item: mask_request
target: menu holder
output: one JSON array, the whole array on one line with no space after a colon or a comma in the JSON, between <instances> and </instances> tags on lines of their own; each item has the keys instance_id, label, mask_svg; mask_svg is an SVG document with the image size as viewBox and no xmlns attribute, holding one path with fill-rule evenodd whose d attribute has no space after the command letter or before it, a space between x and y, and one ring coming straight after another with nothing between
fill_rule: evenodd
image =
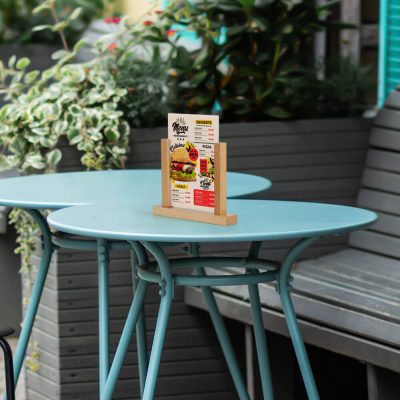
<instances>
[{"instance_id":1,"label":"menu holder","mask_svg":"<svg viewBox=\"0 0 400 400\"><path fill-rule=\"evenodd\" d=\"M214 189L215 193L214 206L214 213L210 213L202 211L189 210L172 207L171 203L170 170L170 143L169 139L161 139L161 158L162 180L162 205L155 206L152 213L155 215L206 223L225 226L237 224L237 214L227 214L226 187L227 159L227 148L226 143L216 143L214 149L215 168L214 175Z\"/></svg>"}]
</instances>

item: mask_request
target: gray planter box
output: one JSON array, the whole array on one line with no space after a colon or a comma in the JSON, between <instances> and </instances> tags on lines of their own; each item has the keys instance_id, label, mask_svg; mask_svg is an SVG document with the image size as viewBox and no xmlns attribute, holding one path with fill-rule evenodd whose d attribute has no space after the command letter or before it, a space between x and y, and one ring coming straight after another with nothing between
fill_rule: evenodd
<instances>
[{"instance_id":1,"label":"gray planter box","mask_svg":"<svg viewBox=\"0 0 400 400\"><path fill-rule=\"evenodd\" d=\"M368 139L369 123L359 119L337 119L284 122L229 124L221 126L222 140L228 143L228 170L252 173L267 177L273 181L273 190L256 197L275 199L293 199L353 204L360 184L361 172L365 159ZM33 335L41 356L39 372L27 371L27 391L31 400L97 399L97 275L96 257L94 253L59 250L53 259ZM206 398L222 400L237 398L207 315L184 304L183 290L177 288L166 344L156 399L198 400ZM111 319L112 345L117 342L132 294L128 254L113 254L110 270ZM166 128L132 130L132 148L129 167L150 168L158 167L160 162L159 140L166 135ZM114 399L138 398L138 386L135 348L133 344ZM333 238L322 241L304 256L310 257L340 249L346 242L345 238ZM78 154L66 145L60 171L72 171L81 169ZM155 289L150 294L146 308L150 336L158 306L158 296ZM268 244L268 258L280 259L288 247L287 241ZM227 245L220 246L204 246L202 252L239 253L245 251L245 244L240 248ZM172 252L182 254L181 249L175 248Z\"/></svg>"}]
</instances>

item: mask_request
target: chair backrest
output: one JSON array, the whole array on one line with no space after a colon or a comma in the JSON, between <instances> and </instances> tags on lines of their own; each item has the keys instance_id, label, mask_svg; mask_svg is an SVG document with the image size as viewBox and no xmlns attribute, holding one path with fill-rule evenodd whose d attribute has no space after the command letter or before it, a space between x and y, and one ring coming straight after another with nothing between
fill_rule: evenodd
<instances>
[{"instance_id":1,"label":"chair backrest","mask_svg":"<svg viewBox=\"0 0 400 400\"><path fill-rule=\"evenodd\" d=\"M374 123L370 138L370 146L368 153L362 181L362 187L359 194L357 204L361 207L369 208L379 213L379 220L367 230L356 232L350 235L350 245L354 247L400 259L400 89L390 94L384 108L380 110Z\"/></svg>"}]
</instances>

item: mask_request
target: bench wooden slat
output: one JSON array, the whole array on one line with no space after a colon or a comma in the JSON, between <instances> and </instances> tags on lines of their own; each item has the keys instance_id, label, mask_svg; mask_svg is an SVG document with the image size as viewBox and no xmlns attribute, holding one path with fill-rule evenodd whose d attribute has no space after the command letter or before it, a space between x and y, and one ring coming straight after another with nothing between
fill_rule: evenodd
<instances>
[{"instance_id":1,"label":"bench wooden slat","mask_svg":"<svg viewBox=\"0 0 400 400\"><path fill-rule=\"evenodd\" d=\"M371 149L368 153L366 164L368 167L376 169L387 170L385 171L400 173L400 153L382 150L375 149Z\"/></svg>"},{"instance_id":2,"label":"bench wooden slat","mask_svg":"<svg viewBox=\"0 0 400 400\"><path fill-rule=\"evenodd\" d=\"M353 311L370 316L377 319L399 324L400 320L400 316L397 310L399 306L399 302L390 304L386 299L377 299L362 291L358 291L349 285L348 287L342 282L340 287L334 279L322 279L318 274L306 273L302 274L294 274L295 282L293 285L296 292L319 301L325 302L343 309L347 309ZM378 325L375 329L376 340L378 338L377 333L381 331ZM332 323L336 323L339 327L339 321L335 321L334 317L331 317Z\"/></svg>"},{"instance_id":3,"label":"bench wooden slat","mask_svg":"<svg viewBox=\"0 0 400 400\"><path fill-rule=\"evenodd\" d=\"M394 109L384 108L379 111L379 112L374 122L375 126L383 127L391 129L399 129L400 113L400 111Z\"/></svg>"},{"instance_id":4,"label":"bench wooden slat","mask_svg":"<svg viewBox=\"0 0 400 400\"><path fill-rule=\"evenodd\" d=\"M379 262L367 268L361 261L355 258L348 257L341 259L334 257L329 258L324 256L313 260L306 260L306 262L300 262L295 272L310 273L314 274L317 272L324 279L337 280L339 285L349 286L353 286L359 290L369 292L368 287L374 287L373 291L371 295L379 297L380 293L375 292L378 288L382 292L382 296L386 298L400 298L400 276L399 271L387 271L387 265L390 258L382 256L378 256ZM301 270L302 266L309 261L309 265L306 270ZM342 251L335 254L342 253Z\"/></svg>"},{"instance_id":5,"label":"bench wooden slat","mask_svg":"<svg viewBox=\"0 0 400 400\"><path fill-rule=\"evenodd\" d=\"M384 265L376 266L377 273L369 273L352 265L349 259L347 264L342 264L336 261L330 263L322 257L321 258L300 263L296 273L316 281L321 281L323 285L337 289L346 293L346 298L339 297L339 301L347 303L351 308L356 307L366 307L370 302L371 313L383 314L381 316L389 319L393 317L400 321L400 298L399 294L400 284L400 276L395 279L391 279L385 275ZM365 298L365 301L358 305L353 303L352 295L355 293Z\"/></svg>"},{"instance_id":6,"label":"bench wooden slat","mask_svg":"<svg viewBox=\"0 0 400 400\"><path fill-rule=\"evenodd\" d=\"M400 149L400 134L397 130L374 127L371 132L370 139L370 144L373 146L399 151Z\"/></svg>"},{"instance_id":7,"label":"bench wooden slat","mask_svg":"<svg viewBox=\"0 0 400 400\"><path fill-rule=\"evenodd\" d=\"M350 245L360 249L363 249L369 252L374 252L380 254L386 255L391 257L400 258L400 252L399 239L397 238L385 235L370 231L360 231L352 234L349 241Z\"/></svg>"},{"instance_id":8,"label":"bench wooden slat","mask_svg":"<svg viewBox=\"0 0 400 400\"><path fill-rule=\"evenodd\" d=\"M361 207L369 208L371 209L396 215L400 215L400 199L398 195L367 189L362 189L359 194L357 204Z\"/></svg>"},{"instance_id":9,"label":"bench wooden slat","mask_svg":"<svg viewBox=\"0 0 400 400\"><path fill-rule=\"evenodd\" d=\"M381 274L382 272L381 266L384 265L384 271L387 276L395 278L399 276L400 261L399 260L367 252L353 248L347 248L347 249L334 253L323 256L326 261L332 263L337 262L345 265L351 262L352 268L361 269L371 274Z\"/></svg>"},{"instance_id":10,"label":"bench wooden slat","mask_svg":"<svg viewBox=\"0 0 400 400\"><path fill-rule=\"evenodd\" d=\"M380 295L377 290L381 290L383 284L384 290L382 296L385 298L393 297L392 288L399 290L400 284L400 280L399 269L400 265L399 261L391 258L373 254L369 257L365 257L365 252L351 248L321 257L317 259L319 267L318 271L322 276L329 275L338 275L337 279L344 277L346 281L354 280L353 284L357 286L363 285L363 281L367 281L369 286L375 286L373 296L376 297ZM399 293L393 295L399 297Z\"/></svg>"},{"instance_id":11,"label":"bench wooden slat","mask_svg":"<svg viewBox=\"0 0 400 400\"><path fill-rule=\"evenodd\" d=\"M381 190L387 192L400 194L400 175L398 174L366 168L362 179L362 183L364 187L372 188L377 190Z\"/></svg>"},{"instance_id":12,"label":"bench wooden slat","mask_svg":"<svg viewBox=\"0 0 400 400\"><path fill-rule=\"evenodd\" d=\"M395 236L400 240L400 217L381 213L378 213L379 217L378 221L370 228L370 230L388 235Z\"/></svg>"}]
</instances>

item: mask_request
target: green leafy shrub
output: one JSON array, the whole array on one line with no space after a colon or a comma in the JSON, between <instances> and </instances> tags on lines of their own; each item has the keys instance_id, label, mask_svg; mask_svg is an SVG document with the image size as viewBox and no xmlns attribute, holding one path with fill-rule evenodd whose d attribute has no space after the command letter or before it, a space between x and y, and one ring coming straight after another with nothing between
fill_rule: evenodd
<instances>
[{"instance_id":1,"label":"green leafy shrub","mask_svg":"<svg viewBox=\"0 0 400 400\"><path fill-rule=\"evenodd\" d=\"M164 123L167 115L166 94L166 88L165 84L166 78L165 64L162 59L157 48L154 48L151 54L151 62L142 60L136 60L132 62L128 59L116 70L115 79L118 86L127 90L127 95L122 98L119 104L119 108L123 113L129 124L132 128L160 126Z\"/></svg>"},{"instance_id":2,"label":"green leafy shrub","mask_svg":"<svg viewBox=\"0 0 400 400\"><path fill-rule=\"evenodd\" d=\"M0 62L0 91L6 103L0 110L0 145L3 150L0 156L0 169L17 168L22 174L53 173L62 158L60 143L66 140L80 152L82 164L89 169L123 168L129 149L129 126L118 106L127 93L126 89L118 87L112 67L116 62L116 57L113 51L100 43L95 49L96 57L88 63L74 63L75 55L85 44L84 40L79 41L70 51L65 33L70 24L79 19L84 9L76 8L65 21L59 18L54 1L49 0L42 3L33 13L48 12L54 15L54 26L39 27L41 31L46 29L56 32L61 36L64 49L58 51L53 54L55 65L45 71L29 70L30 61L27 57L17 60L14 55L6 65ZM15 224L18 235L18 253L22 254L22 270L29 270L31 255L34 249L36 226L21 210L13 210L10 220Z\"/></svg>"},{"instance_id":3,"label":"green leafy shrub","mask_svg":"<svg viewBox=\"0 0 400 400\"><path fill-rule=\"evenodd\" d=\"M143 37L152 42L166 44L169 49L170 75L168 80L170 108L175 111L197 113L209 113L220 109L224 121L252 121L282 118L325 116L336 116L338 112L336 101L345 99L344 92L339 96L338 90L328 90L329 87L336 87L338 78L341 73L340 68L335 71L333 64L325 82L316 85L313 39L315 33L331 26L340 27L326 19L334 2L318 8L313 0L179 0L171 3L155 24L150 23ZM352 64L352 74L357 76L352 85L354 91L349 100L359 105L363 103L365 93L363 80L365 73ZM302 102L308 91L312 92L317 98L324 97L324 107L313 113L315 101L311 101L305 116L298 112L304 109ZM199 44L190 49L182 44L181 37L189 32L194 33L199 39ZM340 110L342 116L351 114L355 108L347 108L348 100Z\"/></svg>"},{"instance_id":4,"label":"green leafy shrub","mask_svg":"<svg viewBox=\"0 0 400 400\"><path fill-rule=\"evenodd\" d=\"M58 146L61 138L66 137L70 143L83 153L81 160L83 165L90 169L100 169L123 166L128 146L129 127L126 121L122 119L123 113L118 110L118 104L128 91L118 87L111 72L104 68L103 63L94 60L86 64L69 64L68 61L75 56L83 42L79 42L72 52L62 50L54 55L60 60L54 67L40 74L36 71L26 72L30 60L24 58L19 60L11 59L7 68L0 64L0 71L2 90L7 94L6 99L10 102L0 109L0 145L9 151L9 155L1 155L0 162L3 168L17 167L25 173L49 172L54 171L62 156Z\"/></svg>"},{"instance_id":5,"label":"green leafy shrub","mask_svg":"<svg viewBox=\"0 0 400 400\"><path fill-rule=\"evenodd\" d=\"M81 164L89 169L123 168L129 151L130 126L140 127L158 123L164 118L165 100L164 64L156 48L140 57L132 48L139 40L131 33L131 28L126 19L110 17L105 20L115 27L92 45L93 60L81 64L75 61L78 51L87 44L85 40L80 40L70 49L66 31L83 16L84 8L75 8L64 20L58 13L57 3L53 0L44 0L32 11L34 15L49 14L53 16L53 23L35 27L36 32L56 32L60 37L63 48L53 53L54 65L45 71L30 70L30 60L26 58L17 59L13 55L6 65L0 61L0 94L6 103L0 110L0 146L3 150L0 154L0 171L16 167L23 175L55 172L63 156L60 144L67 142L81 153ZM10 220L16 226L19 246L17 250L22 256L22 268L29 271L29 261L35 245L35 225L21 210L13 210Z\"/></svg>"}]
</instances>

